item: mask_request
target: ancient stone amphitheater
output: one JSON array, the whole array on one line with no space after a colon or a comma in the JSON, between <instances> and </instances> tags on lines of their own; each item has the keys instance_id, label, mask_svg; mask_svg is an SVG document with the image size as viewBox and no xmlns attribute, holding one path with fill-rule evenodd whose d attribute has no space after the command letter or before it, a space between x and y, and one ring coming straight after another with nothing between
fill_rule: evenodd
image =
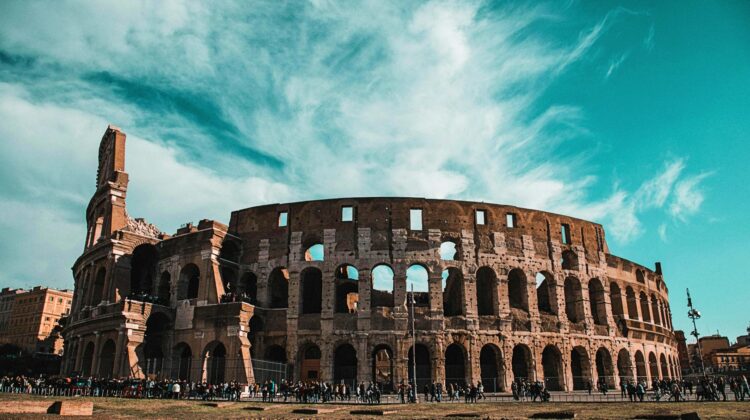
<instances>
[{"instance_id":1,"label":"ancient stone amphitheater","mask_svg":"<svg viewBox=\"0 0 750 420\"><path fill-rule=\"evenodd\" d=\"M232 212L229 225L210 220L186 225L170 236L141 219L131 219L126 212L125 134L111 125L101 140L96 191L87 210L88 232L83 253L74 264L75 290L74 309L65 329L64 372L120 377L125 376L249 382L281 377L342 382L379 382L386 390L416 374L418 385L431 381L463 383L483 381L486 391L508 390L513 379L544 380L551 390L575 390L604 379L611 387L623 379L675 378L679 369L667 293L659 262L653 270L610 254L602 225L571 217L498 204L412 198L348 198L259 206Z\"/></svg>"}]
</instances>

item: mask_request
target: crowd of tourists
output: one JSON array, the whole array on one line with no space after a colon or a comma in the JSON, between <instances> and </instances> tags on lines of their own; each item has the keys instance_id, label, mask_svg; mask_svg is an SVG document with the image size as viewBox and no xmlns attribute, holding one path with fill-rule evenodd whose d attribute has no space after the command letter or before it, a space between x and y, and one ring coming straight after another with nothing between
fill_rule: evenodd
<instances>
[{"instance_id":1,"label":"crowd of tourists","mask_svg":"<svg viewBox=\"0 0 750 420\"><path fill-rule=\"evenodd\" d=\"M728 401L728 390L733 394L735 401L750 401L750 388L745 374L735 377L726 378L722 376L712 377L706 377L694 380L689 379L677 380L654 380L649 388L646 381L622 380L620 384L621 397L626 398L633 402L641 402L645 400L659 401L664 400L677 402L690 400L705 401Z\"/></svg>"},{"instance_id":2,"label":"crowd of tourists","mask_svg":"<svg viewBox=\"0 0 750 420\"><path fill-rule=\"evenodd\" d=\"M511 390L514 400L519 401L532 401L549 402L551 395L542 381L529 381L525 379L518 379L520 380L513 381L511 385Z\"/></svg>"}]
</instances>

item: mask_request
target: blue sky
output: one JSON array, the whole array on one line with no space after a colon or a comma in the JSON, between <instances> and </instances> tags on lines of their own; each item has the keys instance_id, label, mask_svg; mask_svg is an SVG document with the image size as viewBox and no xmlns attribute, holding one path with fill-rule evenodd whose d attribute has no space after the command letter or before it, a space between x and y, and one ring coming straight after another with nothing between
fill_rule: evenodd
<instances>
[{"instance_id":1,"label":"blue sky","mask_svg":"<svg viewBox=\"0 0 750 420\"><path fill-rule=\"evenodd\" d=\"M684 289L689 286L702 313L701 332L739 335L747 328L750 291L741 263L748 260L748 170L750 119L750 5L747 1L573 2L232 2L130 1L126 2L6 1L0 2L0 257L2 286L25 287L37 284L71 287L70 267L82 248L85 234L84 209L94 189L97 144L108 122L119 126L128 133L127 171L132 174L127 207L133 217L144 217L168 233L187 221L212 218L227 222L231 210L259 204L339 196L395 195L482 200L554 211L604 223L612 253L648 265L662 261L677 328L687 328Z\"/></svg>"}]
</instances>

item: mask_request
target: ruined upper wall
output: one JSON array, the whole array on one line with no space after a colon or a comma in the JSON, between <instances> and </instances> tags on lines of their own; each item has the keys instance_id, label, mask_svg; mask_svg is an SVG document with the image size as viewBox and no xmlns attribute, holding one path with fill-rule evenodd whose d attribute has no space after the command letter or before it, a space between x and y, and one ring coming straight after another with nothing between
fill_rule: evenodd
<instances>
[{"instance_id":1,"label":"ruined upper wall","mask_svg":"<svg viewBox=\"0 0 750 420\"><path fill-rule=\"evenodd\" d=\"M415 198L343 198L261 206L234 211L231 216L229 232L243 239L245 251L243 263L253 263L258 254L252 251L261 239L269 239L269 258L277 258L287 254L290 232L303 232L303 244L322 242L325 229L336 229L337 251L356 251L357 228L370 228L373 250L388 249L393 229L407 229L410 240L426 240L430 229L439 229L444 239L458 239L463 231L473 232L478 249L490 252L493 246L493 232L504 232L506 242L522 242L522 235L530 235L534 240L537 254L548 255L547 244L551 242L561 243L561 224L570 225L571 240L570 247L581 246L590 261L599 261L599 252L609 253L602 225L572 217L512 206L474 202ZM410 231L410 208L423 210L422 231ZM354 222L342 222L341 211L346 205L354 208ZM477 210L486 211L485 225L476 225L475 216ZM288 222L286 227L278 227L278 217L281 212L288 212ZM510 229L506 223L506 216L509 212L516 215L516 226Z\"/></svg>"}]
</instances>

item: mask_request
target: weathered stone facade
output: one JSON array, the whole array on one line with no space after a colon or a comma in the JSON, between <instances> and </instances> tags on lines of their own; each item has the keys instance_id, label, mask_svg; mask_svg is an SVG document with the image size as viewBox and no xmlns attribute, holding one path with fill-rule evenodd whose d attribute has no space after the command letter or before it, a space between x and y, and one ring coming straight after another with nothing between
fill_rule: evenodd
<instances>
[{"instance_id":1,"label":"weathered stone facade","mask_svg":"<svg viewBox=\"0 0 750 420\"><path fill-rule=\"evenodd\" d=\"M679 370L667 292L658 263L655 271L610 254L601 225L561 215L495 204L412 198L351 198L260 206L232 212L229 226L206 220L181 228L171 237L143 221L134 221L125 214L127 175L124 171L124 134L111 126L102 139L98 188L86 214L90 227L85 250L72 269L76 280L73 317L65 331L66 347L64 370L115 376L155 374L163 376L254 381L251 358L287 362L295 379L397 383L416 373L419 381L483 382L488 391L507 389L514 378L544 379L551 389L573 390L604 377L612 387L622 378L678 377ZM425 288L415 291L416 366L409 363L414 337L411 333L408 282ZM440 250L447 244L456 251L453 258ZM428 278L420 283L415 272Z\"/></svg>"}]
</instances>

